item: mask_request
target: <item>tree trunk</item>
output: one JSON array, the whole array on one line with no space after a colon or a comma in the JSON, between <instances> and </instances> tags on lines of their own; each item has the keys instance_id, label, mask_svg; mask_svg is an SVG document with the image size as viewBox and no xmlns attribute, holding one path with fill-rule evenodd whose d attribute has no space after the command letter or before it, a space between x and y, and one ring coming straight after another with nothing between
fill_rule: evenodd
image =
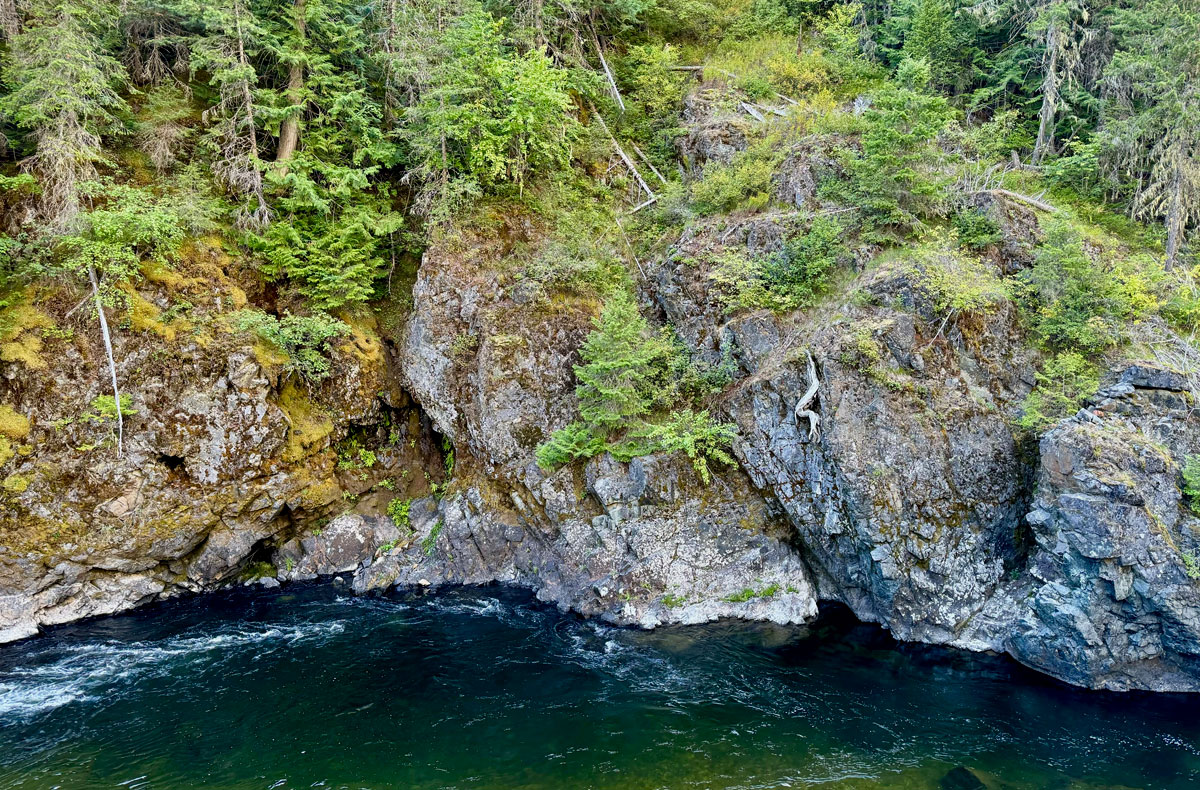
<instances>
[{"instance_id":1,"label":"tree trunk","mask_svg":"<svg viewBox=\"0 0 1200 790\"><path fill-rule=\"evenodd\" d=\"M2 32L5 39L11 44L19 32L20 28L20 19L15 0L0 0L0 32Z\"/></svg>"},{"instance_id":2,"label":"tree trunk","mask_svg":"<svg viewBox=\"0 0 1200 790\"><path fill-rule=\"evenodd\" d=\"M1177 258L1182 242L1184 219L1182 157L1178 157L1174 166L1171 188L1170 205L1166 221L1167 237L1164 267L1168 271L1172 269Z\"/></svg>"},{"instance_id":3,"label":"tree trunk","mask_svg":"<svg viewBox=\"0 0 1200 790\"><path fill-rule=\"evenodd\" d=\"M290 159L295 152L299 141L301 112L300 106L303 102L304 78L303 62L297 61L290 65L286 97L289 105L295 108L281 123L276 162L281 163ZM300 46L304 47L306 32L305 7L306 0L295 0L295 25ZM280 169L280 175L286 175L286 166Z\"/></svg>"},{"instance_id":4,"label":"tree trunk","mask_svg":"<svg viewBox=\"0 0 1200 790\"><path fill-rule=\"evenodd\" d=\"M1058 61L1059 55L1058 38L1060 34L1056 24L1052 23L1047 26L1046 45L1048 58L1047 67L1043 82L1043 100L1040 113L1039 130L1032 157L1032 162L1039 165L1054 142L1054 123L1057 107L1059 78L1058 73Z\"/></svg>"},{"instance_id":5,"label":"tree trunk","mask_svg":"<svg viewBox=\"0 0 1200 790\"><path fill-rule=\"evenodd\" d=\"M92 289L102 336L108 360L115 405L118 433L118 458L123 456L123 418L115 362L110 335L98 286L98 279L94 268L89 265L87 270Z\"/></svg>"}]
</instances>

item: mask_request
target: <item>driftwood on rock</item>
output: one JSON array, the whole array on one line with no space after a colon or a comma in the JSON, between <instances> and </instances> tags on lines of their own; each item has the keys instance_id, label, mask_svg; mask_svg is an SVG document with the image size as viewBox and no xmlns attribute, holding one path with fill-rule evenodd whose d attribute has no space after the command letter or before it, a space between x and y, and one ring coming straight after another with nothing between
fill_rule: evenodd
<instances>
[{"instance_id":1,"label":"driftwood on rock","mask_svg":"<svg viewBox=\"0 0 1200 790\"><path fill-rule=\"evenodd\" d=\"M819 389L819 380L817 375L815 362L810 351L807 355L807 371L809 383L805 392L796 404L793 415L796 426L799 427L799 423L802 418L807 418L809 425L809 439L814 442L819 436L820 416L813 410L809 408L817 397Z\"/></svg>"}]
</instances>

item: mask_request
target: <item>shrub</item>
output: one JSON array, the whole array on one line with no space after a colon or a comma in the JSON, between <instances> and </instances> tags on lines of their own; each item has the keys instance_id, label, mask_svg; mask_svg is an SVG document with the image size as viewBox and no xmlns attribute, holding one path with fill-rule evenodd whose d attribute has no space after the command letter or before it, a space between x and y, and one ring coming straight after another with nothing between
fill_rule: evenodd
<instances>
[{"instance_id":1,"label":"shrub","mask_svg":"<svg viewBox=\"0 0 1200 790\"><path fill-rule=\"evenodd\" d=\"M685 452L706 486L711 482L710 462L732 465L736 462L727 450L736 436L735 425L716 422L707 411L694 412L690 409L682 409L670 414L666 420L658 424L653 424L634 432L634 438L624 447L612 448L613 455L620 460L627 460L631 457L656 452Z\"/></svg>"},{"instance_id":2,"label":"shrub","mask_svg":"<svg viewBox=\"0 0 1200 790\"><path fill-rule=\"evenodd\" d=\"M1077 411L1088 396L1095 392L1099 385L1099 369L1078 353L1067 351L1059 354L1047 362L1043 370L1037 373L1035 389L1026 397L1018 426L1038 433L1049 425Z\"/></svg>"},{"instance_id":3,"label":"shrub","mask_svg":"<svg viewBox=\"0 0 1200 790\"><path fill-rule=\"evenodd\" d=\"M91 413L84 415L84 419L94 422L102 422L117 419L118 409L113 395L99 395L91 401ZM132 407L132 399L128 393L121 393L120 398L120 416L125 417L137 415L138 411Z\"/></svg>"},{"instance_id":4,"label":"shrub","mask_svg":"<svg viewBox=\"0 0 1200 790\"><path fill-rule=\"evenodd\" d=\"M286 354L287 360L284 364L285 373L294 373L306 381L315 383L330 375L330 362L327 356L331 339L349 334L349 327L344 323L327 315L318 313L311 316L297 316L286 312L281 319L256 310L242 310L236 316L236 326L243 331L251 331Z\"/></svg>"},{"instance_id":5,"label":"shrub","mask_svg":"<svg viewBox=\"0 0 1200 790\"><path fill-rule=\"evenodd\" d=\"M959 242L962 246L975 250L984 248L1001 240L1000 225L983 212L973 208L960 210L954 215L953 226L957 232Z\"/></svg>"},{"instance_id":6,"label":"shrub","mask_svg":"<svg viewBox=\"0 0 1200 790\"><path fill-rule=\"evenodd\" d=\"M828 282L829 276L841 258L849 254L843 239L845 229L833 218L821 216L815 219L807 232L787 239L782 254L770 260L764 268L764 278L768 289L780 295L782 300L796 308L809 303Z\"/></svg>"},{"instance_id":7,"label":"shrub","mask_svg":"<svg viewBox=\"0 0 1200 790\"><path fill-rule=\"evenodd\" d=\"M1080 232L1063 220L1048 222L1045 241L1038 247L1035 265L1022 275L1025 287L1022 303L1030 315L1032 325L1041 342L1047 346L1090 353L1118 344L1123 338L1125 324L1150 312L1158 306L1152 289L1160 273L1152 272L1154 264L1138 259L1127 259L1108 265L1092 259L1085 250Z\"/></svg>"},{"instance_id":8,"label":"shrub","mask_svg":"<svg viewBox=\"0 0 1200 790\"><path fill-rule=\"evenodd\" d=\"M766 205L769 201L776 164L775 156L752 149L738 153L730 164L710 163L705 167L702 179L695 183L692 189L692 197L697 210L703 214L709 214L737 209L755 209Z\"/></svg>"},{"instance_id":9,"label":"shrub","mask_svg":"<svg viewBox=\"0 0 1200 790\"><path fill-rule=\"evenodd\" d=\"M1200 455L1188 455L1182 470L1182 475L1184 483L1183 492L1188 499L1193 512L1200 516Z\"/></svg>"},{"instance_id":10,"label":"shrub","mask_svg":"<svg viewBox=\"0 0 1200 790\"><path fill-rule=\"evenodd\" d=\"M915 259L910 270L915 283L939 313L950 315L974 312L997 304L1007 297L1008 292L1005 284L990 266L977 258L964 254L956 248L953 237L935 233L915 249Z\"/></svg>"},{"instance_id":11,"label":"shrub","mask_svg":"<svg viewBox=\"0 0 1200 790\"><path fill-rule=\"evenodd\" d=\"M825 286L838 261L849 254L843 240L844 231L839 223L828 217L818 217L807 232L787 239L781 252L773 256L762 258L749 257L737 250L726 251L717 258L707 277L717 289L717 300L728 310L765 308L780 312L798 309L809 305Z\"/></svg>"},{"instance_id":12,"label":"shrub","mask_svg":"<svg viewBox=\"0 0 1200 790\"><path fill-rule=\"evenodd\" d=\"M387 514L395 526L403 531L411 531L410 511L412 500L408 499L394 498L389 503L387 507Z\"/></svg>"}]
</instances>

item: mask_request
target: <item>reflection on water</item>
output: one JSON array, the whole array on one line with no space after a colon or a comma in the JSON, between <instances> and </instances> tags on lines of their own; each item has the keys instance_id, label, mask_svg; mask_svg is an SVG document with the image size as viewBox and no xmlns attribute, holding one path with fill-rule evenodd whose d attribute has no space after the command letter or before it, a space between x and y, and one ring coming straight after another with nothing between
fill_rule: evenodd
<instances>
[{"instance_id":1,"label":"reflection on water","mask_svg":"<svg viewBox=\"0 0 1200 790\"><path fill-rule=\"evenodd\" d=\"M578 788L827 788L831 790L1075 790L1200 788L1200 698L1085 693L1040 678L1002 659L895 644L881 631L834 612L810 629L731 622L650 632L617 629L559 614L516 592L493 587L423 597L350 598L325 585L274 592L234 592L167 604L137 613L56 630L50 636L0 648L0 787L7 788L451 788L502 790Z\"/></svg>"}]
</instances>

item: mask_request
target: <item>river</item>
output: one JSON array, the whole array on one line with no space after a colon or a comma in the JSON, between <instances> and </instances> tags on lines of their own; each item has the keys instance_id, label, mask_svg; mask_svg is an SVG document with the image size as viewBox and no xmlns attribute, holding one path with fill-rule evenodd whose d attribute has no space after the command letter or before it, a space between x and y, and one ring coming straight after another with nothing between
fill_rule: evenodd
<instances>
[{"instance_id":1,"label":"river","mask_svg":"<svg viewBox=\"0 0 1200 790\"><path fill-rule=\"evenodd\" d=\"M1001 658L895 643L878 627L856 623L844 610L833 609L808 628L729 622L648 632L614 628L559 613L519 591L496 587L417 595L354 598L332 584L275 590L240 590L163 603L126 615L52 629L47 635L0 648L0 788L129 788L263 790L267 788L474 789L501 790L751 788L895 789L1088 790L1127 788L1182 790L1200 787L1200 698L1089 692L1062 686Z\"/></svg>"}]
</instances>

